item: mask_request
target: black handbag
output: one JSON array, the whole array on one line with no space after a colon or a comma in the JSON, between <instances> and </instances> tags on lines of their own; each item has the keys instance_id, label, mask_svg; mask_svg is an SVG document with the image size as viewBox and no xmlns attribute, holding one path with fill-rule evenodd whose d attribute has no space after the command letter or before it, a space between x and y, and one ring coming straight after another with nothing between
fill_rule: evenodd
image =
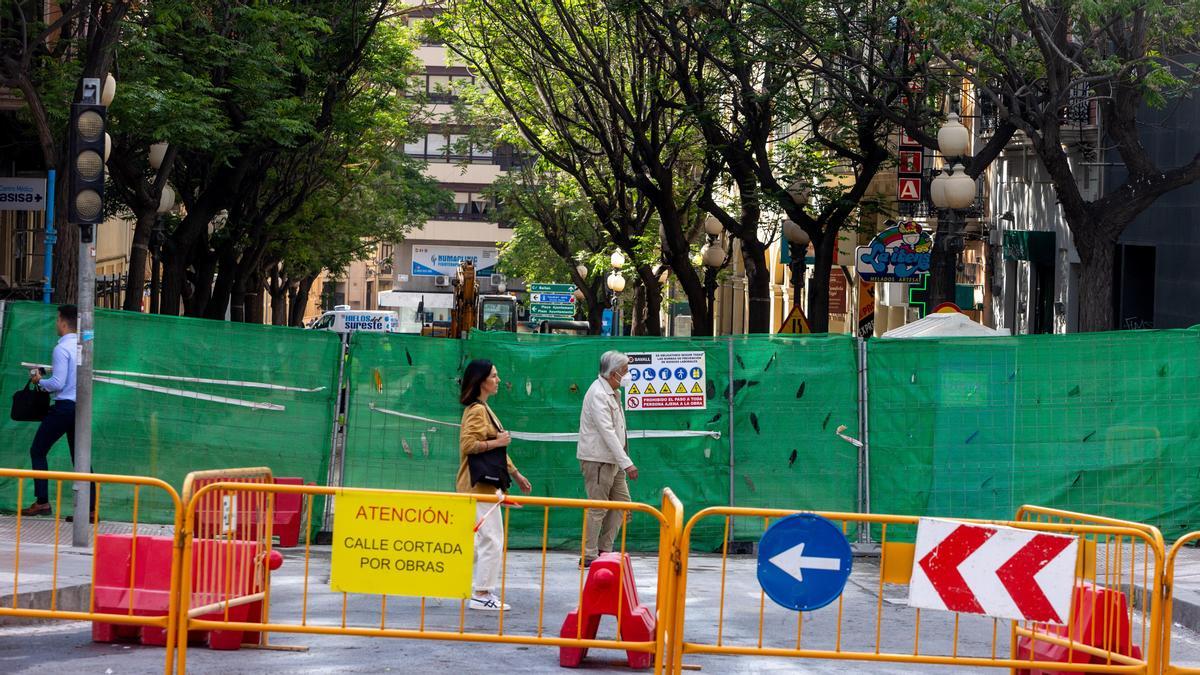
<instances>
[{"instance_id":1,"label":"black handbag","mask_svg":"<svg viewBox=\"0 0 1200 675\"><path fill-rule=\"evenodd\" d=\"M24 389L16 391L13 395L10 416L13 421L36 422L42 421L48 413L50 406L50 394L38 388L31 381L26 384Z\"/></svg>"},{"instance_id":2,"label":"black handbag","mask_svg":"<svg viewBox=\"0 0 1200 675\"><path fill-rule=\"evenodd\" d=\"M467 460L471 483L473 486L480 483L497 487L507 492L511 484L511 478L508 471L507 460L507 445L479 453L469 454ZM489 417L497 429L501 429L498 421L488 413Z\"/></svg>"}]
</instances>

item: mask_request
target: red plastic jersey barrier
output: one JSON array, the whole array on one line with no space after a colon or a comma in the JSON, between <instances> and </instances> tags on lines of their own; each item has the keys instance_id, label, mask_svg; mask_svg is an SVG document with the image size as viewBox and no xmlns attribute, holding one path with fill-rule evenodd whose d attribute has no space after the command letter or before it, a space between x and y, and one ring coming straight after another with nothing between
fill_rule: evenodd
<instances>
[{"instance_id":1,"label":"red plastic jersey barrier","mask_svg":"<svg viewBox=\"0 0 1200 675\"><path fill-rule=\"evenodd\" d=\"M629 557L623 554L607 553L598 557L590 566L583 590L581 606L567 615L559 637L594 639L602 616L619 616L620 634L617 638L625 641L654 642L656 632L656 620L653 611L639 602ZM587 654L587 648L560 647L560 667L578 667ZM654 653L627 651L627 661L630 668L649 668L653 665ZM624 580L620 581L623 566Z\"/></svg>"}]
</instances>

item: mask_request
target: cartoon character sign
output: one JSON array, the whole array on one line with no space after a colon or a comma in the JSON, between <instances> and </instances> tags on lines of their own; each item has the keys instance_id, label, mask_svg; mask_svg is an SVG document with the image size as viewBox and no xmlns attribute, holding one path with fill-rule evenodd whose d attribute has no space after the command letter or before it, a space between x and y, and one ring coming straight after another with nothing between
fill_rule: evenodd
<instances>
[{"instance_id":1,"label":"cartoon character sign","mask_svg":"<svg viewBox=\"0 0 1200 675\"><path fill-rule=\"evenodd\" d=\"M902 282L915 281L919 275L929 272L932 244L932 237L917 223L911 220L897 223L888 220L888 226L873 239L868 246L857 248L856 268L863 280L878 282Z\"/></svg>"}]
</instances>

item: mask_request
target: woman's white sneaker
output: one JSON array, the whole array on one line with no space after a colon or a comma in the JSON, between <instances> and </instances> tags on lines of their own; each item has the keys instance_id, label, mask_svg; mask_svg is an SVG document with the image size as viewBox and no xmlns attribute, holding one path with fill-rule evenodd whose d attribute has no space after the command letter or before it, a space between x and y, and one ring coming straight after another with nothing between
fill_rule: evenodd
<instances>
[{"instance_id":1,"label":"woman's white sneaker","mask_svg":"<svg viewBox=\"0 0 1200 675\"><path fill-rule=\"evenodd\" d=\"M473 610L490 611L507 611L511 609L510 605L506 603L502 603L499 598L490 593L485 597L473 596L468 600L468 607Z\"/></svg>"}]
</instances>

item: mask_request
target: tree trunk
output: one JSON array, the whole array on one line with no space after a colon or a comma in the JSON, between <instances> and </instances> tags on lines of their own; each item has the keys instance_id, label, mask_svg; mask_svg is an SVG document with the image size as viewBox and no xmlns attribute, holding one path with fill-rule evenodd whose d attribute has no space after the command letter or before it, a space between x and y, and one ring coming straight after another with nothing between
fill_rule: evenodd
<instances>
[{"instance_id":1,"label":"tree trunk","mask_svg":"<svg viewBox=\"0 0 1200 675\"><path fill-rule=\"evenodd\" d=\"M712 310L705 287L692 265L691 261L685 250L683 253L673 253L667 263L671 268L687 299L692 319L692 335L697 336L713 336L713 319Z\"/></svg>"},{"instance_id":2,"label":"tree trunk","mask_svg":"<svg viewBox=\"0 0 1200 675\"><path fill-rule=\"evenodd\" d=\"M58 196L56 194L56 224L57 236L53 268L54 302L58 304L69 304L78 302L77 292L79 267L78 262L80 239L80 227L67 222L67 205L65 181L60 181Z\"/></svg>"},{"instance_id":3,"label":"tree trunk","mask_svg":"<svg viewBox=\"0 0 1200 675\"><path fill-rule=\"evenodd\" d=\"M264 323L264 283L263 276L255 271L246 282L246 291L244 299L244 322L260 325Z\"/></svg>"},{"instance_id":4,"label":"tree trunk","mask_svg":"<svg viewBox=\"0 0 1200 675\"><path fill-rule=\"evenodd\" d=\"M815 255L812 280L808 287L808 319L811 330L815 333L827 333L829 329L829 278L837 248L838 228L828 227L822 231L820 237L813 240Z\"/></svg>"},{"instance_id":5,"label":"tree trunk","mask_svg":"<svg viewBox=\"0 0 1200 675\"><path fill-rule=\"evenodd\" d=\"M195 269L189 280L193 286L193 293L186 303L186 311L188 316L197 317L205 317L212 301L214 284L218 261L215 255L207 255L207 243L200 243L205 249L205 256L194 256L192 265ZM221 319L223 319L225 305L221 305Z\"/></svg>"},{"instance_id":6,"label":"tree trunk","mask_svg":"<svg viewBox=\"0 0 1200 675\"><path fill-rule=\"evenodd\" d=\"M749 304L748 321L748 333L771 333L771 312L772 306L770 292L770 272L766 263L766 249L756 236L740 240L740 247L746 272Z\"/></svg>"},{"instance_id":7,"label":"tree trunk","mask_svg":"<svg viewBox=\"0 0 1200 675\"><path fill-rule=\"evenodd\" d=\"M231 312L231 320L241 320L232 318L232 312L230 308L232 301L232 295L238 275L238 262L235 254L227 249L221 253L212 288L211 297L204 313L205 319L224 320L228 308Z\"/></svg>"},{"instance_id":8,"label":"tree trunk","mask_svg":"<svg viewBox=\"0 0 1200 675\"><path fill-rule=\"evenodd\" d=\"M288 293L290 286L280 275L277 269L272 271L269 284L269 293L271 300L271 324L278 326L288 325Z\"/></svg>"},{"instance_id":9,"label":"tree trunk","mask_svg":"<svg viewBox=\"0 0 1200 675\"><path fill-rule=\"evenodd\" d=\"M138 210L129 259L125 301L122 308L127 311L141 311L146 279L146 269L149 256L148 251L153 229L158 216L156 209L149 209L143 208Z\"/></svg>"},{"instance_id":10,"label":"tree trunk","mask_svg":"<svg viewBox=\"0 0 1200 675\"><path fill-rule=\"evenodd\" d=\"M633 296L631 316L631 324L630 335L646 335L646 287L640 284L633 289Z\"/></svg>"},{"instance_id":11,"label":"tree trunk","mask_svg":"<svg viewBox=\"0 0 1200 675\"><path fill-rule=\"evenodd\" d=\"M658 279L652 266L646 265L641 265L635 268L640 282L635 291L633 323L635 335L644 335L659 336L663 334L661 322L662 286Z\"/></svg>"},{"instance_id":12,"label":"tree trunk","mask_svg":"<svg viewBox=\"0 0 1200 675\"><path fill-rule=\"evenodd\" d=\"M1080 278L1085 281L1079 285L1079 332L1109 331L1117 327L1114 317L1114 301L1116 237L1105 235L1102 228L1090 227L1073 229L1075 245L1080 257Z\"/></svg>"},{"instance_id":13,"label":"tree trunk","mask_svg":"<svg viewBox=\"0 0 1200 675\"><path fill-rule=\"evenodd\" d=\"M296 327L303 327L305 316L307 309L312 288L319 275L314 274L304 278L295 289L294 295L291 295L289 313L290 311L289 325Z\"/></svg>"}]
</instances>

